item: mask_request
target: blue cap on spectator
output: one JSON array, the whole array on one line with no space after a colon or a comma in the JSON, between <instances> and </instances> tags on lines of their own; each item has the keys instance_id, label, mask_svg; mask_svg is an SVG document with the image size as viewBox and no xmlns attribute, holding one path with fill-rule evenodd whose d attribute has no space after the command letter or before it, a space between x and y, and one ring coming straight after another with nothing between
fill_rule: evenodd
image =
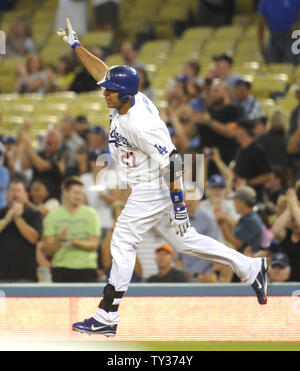
<instances>
[{"instance_id":1,"label":"blue cap on spectator","mask_svg":"<svg viewBox=\"0 0 300 371\"><path fill-rule=\"evenodd\" d=\"M189 105L190 105L190 107L194 110L199 112L203 112L204 110L204 106L203 102L200 99L196 98L192 100Z\"/></svg>"},{"instance_id":2,"label":"blue cap on spectator","mask_svg":"<svg viewBox=\"0 0 300 371\"><path fill-rule=\"evenodd\" d=\"M223 189L226 185L226 182L224 177L223 176L219 174L214 174L216 175L213 175L209 178L208 183L209 188L222 187Z\"/></svg>"},{"instance_id":3,"label":"blue cap on spectator","mask_svg":"<svg viewBox=\"0 0 300 371\"><path fill-rule=\"evenodd\" d=\"M106 132L104 128L102 126L98 125L96 126L91 126L88 131L90 133L92 133L97 134L102 136L106 136Z\"/></svg>"},{"instance_id":4,"label":"blue cap on spectator","mask_svg":"<svg viewBox=\"0 0 300 371\"><path fill-rule=\"evenodd\" d=\"M17 142L17 141L14 137L7 135L5 135L1 137L1 140L3 144L16 144Z\"/></svg>"},{"instance_id":5,"label":"blue cap on spectator","mask_svg":"<svg viewBox=\"0 0 300 371\"><path fill-rule=\"evenodd\" d=\"M280 267L284 268L290 265L289 259L287 255L285 253L279 252L275 254L274 254L271 261L270 265L271 267L277 265L282 266Z\"/></svg>"}]
</instances>

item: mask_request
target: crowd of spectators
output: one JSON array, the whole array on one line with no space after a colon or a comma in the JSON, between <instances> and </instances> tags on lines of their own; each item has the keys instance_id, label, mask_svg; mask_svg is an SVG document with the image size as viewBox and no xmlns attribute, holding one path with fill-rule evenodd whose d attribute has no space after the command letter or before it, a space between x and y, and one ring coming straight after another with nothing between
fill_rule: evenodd
<instances>
[{"instance_id":1,"label":"crowd of spectators","mask_svg":"<svg viewBox=\"0 0 300 371\"><path fill-rule=\"evenodd\" d=\"M201 66L197 60L187 60L182 67L182 74L176 77L165 89L167 107L161 110L161 116L168 128L173 142L181 153L204 154L204 194L189 184L185 184L185 195L193 194L185 198L192 226L199 232L222 242L248 256L267 256L270 263L270 278L272 282L300 281L300 118L300 86L296 86L295 97L299 103L288 117L281 108L276 107L265 117L260 102L251 91L251 83L234 72L234 58L229 54L213 56L214 68L203 78L199 78ZM49 127L45 136L41 136L38 149L33 147L30 135L31 125L27 122L21 126L17 136L0 135L0 282L36 282L46 279L41 272L51 272L53 282L94 282L107 279L111 267L110 242L115 223L130 194L130 189L119 189L116 185L116 177L108 146L108 134L103 127L94 125L83 115L77 117L65 116L57 127ZM12 55L27 56L26 64L17 67L18 80L16 86L17 93L60 91L83 91L96 89L96 85L83 67L79 68L73 55L59 56L56 65L51 68L45 66L30 36L30 30L21 19L12 29L8 37L8 45ZM152 246L155 256L151 264L155 265L157 274L144 277L142 259L137 256L132 282L233 282L238 280L229 267L211 263L180 254L168 245ZM120 49L125 64L135 67L141 75L140 90L155 102L157 93L152 87L146 68L140 63L138 50L129 42L125 42ZM99 7L96 17L101 17L100 7L108 6L105 1L94 1L95 6ZM96 46L91 52L105 59L105 51ZM100 155L105 155L106 162L96 162ZM116 31L114 23L104 27ZM117 1L106 11L114 11ZM261 6L260 14L267 10Z\"/></svg>"}]
</instances>

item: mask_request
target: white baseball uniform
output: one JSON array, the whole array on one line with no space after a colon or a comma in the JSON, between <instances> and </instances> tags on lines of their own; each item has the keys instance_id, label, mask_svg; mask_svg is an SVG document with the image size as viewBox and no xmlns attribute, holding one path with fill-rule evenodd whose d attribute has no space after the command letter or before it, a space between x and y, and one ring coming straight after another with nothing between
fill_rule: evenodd
<instances>
[{"instance_id":1,"label":"white baseball uniform","mask_svg":"<svg viewBox=\"0 0 300 371\"><path fill-rule=\"evenodd\" d=\"M111 252L113 259L109 282L118 291L126 291L128 287L134 268L137 248L143 238L143 234L153 227L157 229L169 244L179 252L210 261L224 264L230 266L242 281L252 285L261 267L261 259L247 257L233 249L207 236L198 234L194 228L190 227L183 237L176 235L174 226L168 224L167 214L171 213L173 207L170 197L170 190L160 175L157 169L167 167L169 163L169 155L174 149L169 133L165 124L161 119L158 111L152 102L142 93L138 93L129 111L121 116L116 109L111 110L109 144L111 154L116 163L117 171L120 178L131 186L132 192L116 224L111 242ZM93 318L103 323L114 324L119 323L119 312L108 312L100 308ZM122 299L114 299L113 304L119 304Z\"/></svg>"}]
</instances>

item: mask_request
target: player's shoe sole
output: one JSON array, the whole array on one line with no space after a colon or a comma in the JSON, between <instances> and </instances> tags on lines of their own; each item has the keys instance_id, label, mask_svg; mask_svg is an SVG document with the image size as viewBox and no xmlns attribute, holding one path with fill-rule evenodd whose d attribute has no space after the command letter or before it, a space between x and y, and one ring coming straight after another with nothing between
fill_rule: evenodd
<instances>
[{"instance_id":1,"label":"player's shoe sole","mask_svg":"<svg viewBox=\"0 0 300 371\"><path fill-rule=\"evenodd\" d=\"M261 269L252 285L252 287L256 293L259 304L263 305L267 304L267 299L269 287L268 284L268 279L267 275L268 269L267 259L266 258L262 258Z\"/></svg>"},{"instance_id":2,"label":"player's shoe sole","mask_svg":"<svg viewBox=\"0 0 300 371\"><path fill-rule=\"evenodd\" d=\"M116 334L117 329L117 325L109 325L101 323L96 320L92 317L81 322L74 323L72 327L73 331L78 331L76 332L85 333L91 335L103 335L107 337L114 337Z\"/></svg>"}]
</instances>

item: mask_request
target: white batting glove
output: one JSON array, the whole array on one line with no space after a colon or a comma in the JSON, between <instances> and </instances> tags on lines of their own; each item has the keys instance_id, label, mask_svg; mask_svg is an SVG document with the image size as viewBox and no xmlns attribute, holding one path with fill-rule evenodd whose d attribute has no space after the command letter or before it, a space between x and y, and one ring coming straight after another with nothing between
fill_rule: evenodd
<instances>
[{"instance_id":1,"label":"white batting glove","mask_svg":"<svg viewBox=\"0 0 300 371\"><path fill-rule=\"evenodd\" d=\"M190 226L190 223L188 213L187 213L185 205L184 204L180 206L175 206L171 214L168 215L169 220L169 224L175 226L175 230L177 235L180 234L182 238L183 237L185 232L187 231Z\"/></svg>"},{"instance_id":2,"label":"white batting glove","mask_svg":"<svg viewBox=\"0 0 300 371\"><path fill-rule=\"evenodd\" d=\"M67 29L59 29L57 32L58 36L60 37L69 45L74 49L81 44L80 43L80 42L75 31L72 28L72 26L69 18L66 18Z\"/></svg>"}]
</instances>

